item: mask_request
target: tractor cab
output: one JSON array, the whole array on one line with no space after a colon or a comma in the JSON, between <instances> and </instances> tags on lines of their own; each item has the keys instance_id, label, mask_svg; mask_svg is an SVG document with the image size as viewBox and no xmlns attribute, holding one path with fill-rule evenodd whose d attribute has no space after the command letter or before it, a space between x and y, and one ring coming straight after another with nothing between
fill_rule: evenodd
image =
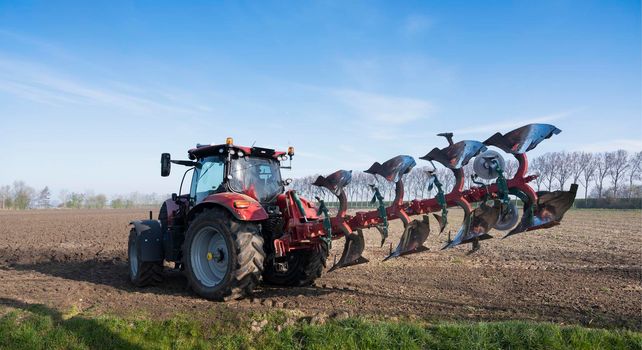
<instances>
[{"instance_id":1,"label":"tractor cab","mask_svg":"<svg viewBox=\"0 0 642 350\"><path fill-rule=\"evenodd\" d=\"M231 138L228 138L225 144L211 145L200 145L188 151L190 161L171 160L169 155L161 157L162 175L167 176L170 163L191 166L193 170L189 196L190 206L197 205L213 194L224 193L237 193L250 197L263 205L271 204L275 202L279 194L283 193L286 182L282 179L280 171L282 161L293 158L294 150L290 147L287 153L265 148L236 146Z\"/></svg>"}]
</instances>

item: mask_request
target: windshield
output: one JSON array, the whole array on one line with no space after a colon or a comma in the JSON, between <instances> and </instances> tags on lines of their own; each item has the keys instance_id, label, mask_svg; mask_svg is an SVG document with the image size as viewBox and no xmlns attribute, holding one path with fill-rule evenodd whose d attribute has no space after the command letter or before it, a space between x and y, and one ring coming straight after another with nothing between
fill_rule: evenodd
<instances>
[{"instance_id":1,"label":"windshield","mask_svg":"<svg viewBox=\"0 0 642 350\"><path fill-rule=\"evenodd\" d=\"M232 160L230 172L231 177L230 186L233 191L246 194L254 198L263 203L273 201L278 194L282 193L283 189L280 173L280 167L278 162L270 159L245 157Z\"/></svg>"},{"instance_id":2,"label":"windshield","mask_svg":"<svg viewBox=\"0 0 642 350\"><path fill-rule=\"evenodd\" d=\"M214 156L210 157L207 157L201 160L195 170L193 176L191 190L191 196L195 201L197 203L201 201L208 196L223 189L222 187L224 175L224 161L218 156Z\"/></svg>"}]
</instances>

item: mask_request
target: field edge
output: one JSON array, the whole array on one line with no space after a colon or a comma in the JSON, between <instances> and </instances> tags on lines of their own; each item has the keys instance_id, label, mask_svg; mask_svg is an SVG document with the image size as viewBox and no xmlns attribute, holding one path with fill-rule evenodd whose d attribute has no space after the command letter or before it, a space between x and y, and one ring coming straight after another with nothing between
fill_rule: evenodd
<instances>
[{"instance_id":1,"label":"field edge","mask_svg":"<svg viewBox=\"0 0 642 350\"><path fill-rule=\"evenodd\" d=\"M611 349L642 349L642 333L630 330L589 328L575 325L562 325L544 322L516 321L476 322L467 321L455 322L432 322L422 319L378 319L362 317L349 317L333 318L320 316L306 317L281 311L244 315L230 314L213 318L209 321L180 314L165 320L157 320L142 316L123 317L111 315L96 316L84 314L73 308L65 312L60 312L42 305L30 305L23 308L6 307L0 314L0 349L105 349L109 348L148 349L166 348L179 349L208 349L212 348L231 349L282 349L313 348L317 349L360 348L376 349L405 348L458 349L465 348L488 349L504 348Z\"/></svg>"}]
</instances>

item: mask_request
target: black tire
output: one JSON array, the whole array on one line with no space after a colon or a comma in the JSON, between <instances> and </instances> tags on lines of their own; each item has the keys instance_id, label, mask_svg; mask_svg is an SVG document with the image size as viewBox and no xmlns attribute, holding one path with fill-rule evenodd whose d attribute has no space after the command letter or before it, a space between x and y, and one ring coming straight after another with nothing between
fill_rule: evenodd
<instances>
[{"instance_id":1,"label":"black tire","mask_svg":"<svg viewBox=\"0 0 642 350\"><path fill-rule=\"evenodd\" d=\"M183 246L183 262L187 278L192 289L199 295L205 298L215 300L227 300L238 299L250 294L260 282L265 256L263 249L263 239L259 232L258 224L236 220L225 209L211 208L198 213L190 223ZM224 246L227 256L223 258L223 251L219 250L221 259L226 267L218 282L212 280L208 285L202 271L203 267L199 270L198 264L202 264L202 257L198 253L203 250L199 248L201 240L199 236L202 231L213 232ZM213 260L209 251L206 256L208 261ZM204 266L210 266L207 262Z\"/></svg>"},{"instance_id":2,"label":"black tire","mask_svg":"<svg viewBox=\"0 0 642 350\"><path fill-rule=\"evenodd\" d=\"M263 276L264 283L282 286L309 286L318 278L322 275L323 271L327 263L328 251L327 244L321 243L316 250L300 251L295 251L290 253L287 258L288 268L286 272L280 272L276 270L273 261L267 262Z\"/></svg>"},{"instance_id":3,"label":"black tire","mask_svg":"<svg viewBox=\"0 0 642 350\"><path fill-rule=\"evenodd\" d=\"M141 260L140 251L137 245L137 232L133 227L130 231L128 245L128 259L130 280L136 287L143 287L160 283L163 281L163 267L162 262L142 262Z\"/></svg>"}]
</instances>

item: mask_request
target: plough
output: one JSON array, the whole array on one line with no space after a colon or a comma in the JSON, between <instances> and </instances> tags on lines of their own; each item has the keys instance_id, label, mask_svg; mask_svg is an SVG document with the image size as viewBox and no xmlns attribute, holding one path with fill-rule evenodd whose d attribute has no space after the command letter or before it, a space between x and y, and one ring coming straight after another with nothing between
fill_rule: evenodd
<instances>
[{"instance_id":1,"label":"plough","mask_svg":"<svg viewBox=\"0 0 642 350\"><path fill-rule=\"evenodd\" d=\"M395 183L395 196L390 206L383 207L383 198L375 185L371 185L374 197L380 205L377 210L349 215L344 187L350 183L351 171L340 170L325 177L320 175L313 185L324 187L337 196L339 203L337 215L329 219L329 230L314 221L296 225L292 236L281 238L279 244L289 247L292 238L302 235L310 237L330 237L334 239L345 237L346 242L340 260L333 265L332 270L369 261L362 256L364 246L363 229L375 228L380 231L383 244L387 237L388 221L398 219L402 221L404 229L401 239L396 248L383 260L427 250L424 244L430 232L429 218L426 214L432 213L439 225L440 233L446 228L448 207L460 207L464 213L464 219L455 237L449 240L443 249L467 243L473 243L473 251L479 248L479 242L493 237L488 233L494 228L503 231L508 231L504 238L522 232L552 227L560 224L565 212L572 206L578 186L573 183L569 191L535 192L528 184L538 175L528 175L528 163L526 152L532 150L542 141L562 132L556 126L545 124L530 124L505 134L497 133L483 142L468 140L453 142L453 133L437 134L447 139L449 145L444 148L435 148L419 159L429 161L433 166L436 161L451 170L455 178L455 183L450 193L444 193L442 186L434 171L428 171L428 188L436 187L437 191L435 198L403 202L404 190L402 176L410 171L417 163L411 156L403 155L397 156L381 164L376 162L365 172ZM515 157L519 165L512 179L504 178L505 161L498 152L486 148L493 146ZM475 157L473 182L478 185L464 190L464 167ZM510 201L510 195L517 196L524 204L522 219L518 220L517 206ZM488 185L475 180L479 178L495 181ZM411 220L410 216L423 215L420 219ZM477 208L473 209L473 203L480 203Z\"/></svg>"}]
</instances>

